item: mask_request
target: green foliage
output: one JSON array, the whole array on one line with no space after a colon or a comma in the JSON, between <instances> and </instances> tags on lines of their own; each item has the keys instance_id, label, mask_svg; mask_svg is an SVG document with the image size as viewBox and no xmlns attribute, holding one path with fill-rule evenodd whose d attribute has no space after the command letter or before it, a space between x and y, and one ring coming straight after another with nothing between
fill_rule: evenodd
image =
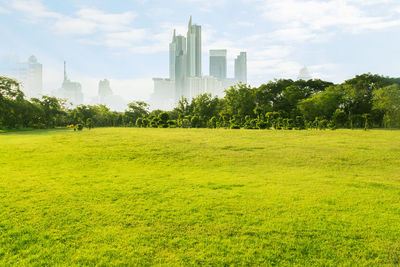
<instances>
[{"instance_id":1,"label":"green foliage","mask_svg":"<svg viewBox=\"0 0 400 267\"><path fill-rule=\"evenodd\" d=\"M125 111L125 123L130 124L128 123L135 124L137 119L140 118L147 116L149 113L149 106L147 103L140 101L135 101L128 104L128 110Z\"/></svg>"},{"instance_id":2,"label":"green foliage","mask_svg":"<svg viewBox=\"0 0 400 267\"><path fill-rule=\"evenodd\" d=\"M341 86L330 86L324 91L314 95L309 98L300 101L298 106L305 119L310 121L314 121L318 117L322 117L328 119L330 119L335 111L339 108L342 102L343 90Z\"/></svg>"},{"instance_id":3,"label":"green foliage","mask_svg":"<svg viewBox=\"0 0 400 267\"><path fill-rule=\"evenodd\" d=\"M93 120L90 118L89 117L86 121L86 127L90 129L89 130L93 128Z\"/></svg>"},{"instance_id":4,"label":"green foliage","mask_svg":"<svg viewBox=\"0 0 400 267\"><path fill-rule=\"evenodd\" d=\"M140 128L141 126L142 128L144 123L143 122L143 118L138 118L136 121L136 126Z\"/></svg>"},{"instance_id":5,"label":"green foliage","mask_svg":"<svg viewBox=\"0 0 400 267\"><path fill-rule=\"evenodd\" d=\"M191 119L191 126L195 128L200 128L201 126L201 121L199 117L200 116L194 115Z\"/></svg>"},{"instance_id":6,"label":"green foliage","mask_svg":"<svg viewBox=\"0 0 400 267\"><path fill-rule=\"evenodd\" d=\"M238 84L237 86L233 86L229 89L225 91L226 94L224 98L225 100L224 111L231 116L239 116L244 118L247 114L251 116L254 114L254 110L256 106L255 99L254 90L246 85L242 84Z\"/></svg>"},{"instance_id":7,"label":"green foliage","mask_svg":"<svg viewBox=\"0 0 400 267\"><path fill-rule=\"evenodd\" d=\"M158 120L158 125L163 128L168 128L168 126L169 116L167 112L161 112L158 116L159 122Z\"/></svg>"},{"instance_id":8,"label":"green foliage","mask_svg":"<svg viewBox=\"0 0 400 267\"><path fill-rule=\"evenodd\" d=\"M17 128L51 128L68 125L83 124L90 118L94 127L118 126L141 127L223 128L239 127L249 129L270 128L279 129L303 129L307 128L324 129L329 126L318 126L323 119L326 125L333 123L335 128L345 128L400 127L400 78L391 78L369 74L360 75L337 85L320 80L298 81L284 79L271 81L256 88L252 88L241 83L226 90L226 95L220 99L209 94L201 94L190 100L182 98L175 109L169 111L157 110L149 111L149 106L146 102L137 101L131 102L125 112L112 111L104 105L81 105L68 109L64 106L66 101L44 95L41 99L26 100L16 81L5 77L0 77L0 128L4 129ZM366 120L363 114L370 114L366 125ZM175 120L174 124L168 123Z\"/></svg>"},{"instance_id":9,"label":"green foliage","mask_svg":"<svg viewBox=\"0 0 400 267\"><path fill-rule=\"evenodd\" d=\"M263 120L259 119L255 120L257 121L252 121L252 125L255 122L256 122L256 128L259 129L266 129L270 127L270 125L268 123Z\"/></svg>"},{"instance_id":10,"label":"green foliage","mask_svg":"<svg viewBox=\"0 0 400 267\"><path fill-rule=\"evenodd\" d=\"M347 115L344 110L336 109L334 113L333 114L332 119L335 124L336 125L340 127L344 127L346 125L347 121Z\"/></svg>"},{"instance_id":11,"label":"green foliage","mask_svg":"<svg viewBox=\"0 0 400 267\"><path fill-rule=\"evenodd\" d=\"M374 91L373 98L374 102L373 103L373 108L376 110L382 111L385 116L384 120L385 127L400 127L400 87L397 83L393 85L389 86Z\"/></svg>"},{"instance_id":12,"label":"green foliage","mask_svg":"<svg viewBox=\"0 0 400 267\"><path fill-rule=\"evenodd\" d=\"M217 119L214 115L212 118L210 118L208 125L209 128L216 128L217 126Z\"/></svg>"}]
</instances>

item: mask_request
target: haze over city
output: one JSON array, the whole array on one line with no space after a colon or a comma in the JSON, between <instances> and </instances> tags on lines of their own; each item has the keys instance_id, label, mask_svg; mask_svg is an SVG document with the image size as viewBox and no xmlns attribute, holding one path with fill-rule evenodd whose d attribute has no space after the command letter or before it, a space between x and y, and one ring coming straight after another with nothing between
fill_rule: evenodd
<instances>
[{"instance_id":1,"label":"haze over city","mask_svg":"<svg viewBox=\"0 0 400 267\"><path fill-rule=\"evenodd\" d=\"M234 60L241 51L247 51L248 83L255 86L276 78L296 78L301 68L307 66L313 78L319 78L335 82L340 82L357 74L369 72L394 76L399 76L400 61L395 58L399 53L400 29L400 2L391 0L381 1L340 0L318 1L260 1L256 0L230 1L219 0L209 1L129 1L111 3L107 1L65 1L61 2L34 0L0 1L0 19L3 38L0 44L0 74L7 74L7 67L14 61L25 62L33 54L43 66L43 94L49 93L60 88L64 79L63 62L67 60L68 78L81 84L86 100L97 96L99 80L108 79L114 94L121 96L125 101L138 100L149 100L153 91L153 77L169 77L169 46L174 28L181 35L186 35L188 18L193 14L193 22L202 26L202 75L209 75L209 49L227 49L227 77L233 77Z\"/></svg>"}]
</instances>

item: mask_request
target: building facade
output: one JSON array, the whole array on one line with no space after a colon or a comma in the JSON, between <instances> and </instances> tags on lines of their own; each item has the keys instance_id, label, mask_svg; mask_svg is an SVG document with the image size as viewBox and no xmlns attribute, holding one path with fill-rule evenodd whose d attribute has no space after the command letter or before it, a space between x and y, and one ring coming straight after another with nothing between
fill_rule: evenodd
<instances>
[{"instance_id":1,"label":"building facade","mask_svg":"<svg viewBox=\"0 0 400 267\"><path fill-rule=\"evenodd\" d=\"M201 77L202 73L202 63L201 65L202 57L202 53L201 40L202 42L201 33L201 26L192 24L192 17L191 17L188 25L187 42L187 77Z\"/></svg>"},{"instance_id":2,"label":"building facade","mask_svg":"<svg viewBox=\"0 0 400 267\"><path fill-rule=\"evenodd\" d=\"M76 106L80 104L83 104L83 98L82 87L80 83L71 81L68 77L67 74L66 66L66 62L64 60L64 79L62 85L62 87L55 92L55 96L59 97L60 98L65 99L74 106Z\"/></svg>"},{"instance_id":3,"label":"building facade","mask_svg":"<svg viewBox=\"0 0 400 267\"><path fill-rule=\"evenodd\" d=\"M21 83L23 92L30 98L34 97L38 97L42 94L43 86L43 81L42 64L40 64L35 56L30 56L27 62L19 63L18 78L17 78Z\"/></svg>"},{"instance_id":4,"label":"building facade","mask_svg":"<svg viewBox=\"0 0 400 267\"><path fill-rule=\"evenodd\" d=\"M235 60L235 78L238 82L247 83L247 53L245 52L240 52L240 53Z\"/></svg>"},{"instance_id":5,"label":"building facade","mask_svg":"<svg viewBox=\"0 0 400 267\"><path fill-rule=\"evenodd\" d=\"M228 78L227 77L227 50L210 50L210 63L209 70L210 76L217 78L224 79Z\"/></svg>"}]
</instances>

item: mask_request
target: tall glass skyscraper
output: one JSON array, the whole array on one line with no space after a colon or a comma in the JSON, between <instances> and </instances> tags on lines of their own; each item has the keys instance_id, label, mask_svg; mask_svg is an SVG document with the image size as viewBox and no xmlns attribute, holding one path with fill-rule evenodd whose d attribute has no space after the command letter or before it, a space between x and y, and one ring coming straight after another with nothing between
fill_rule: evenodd
<instances>
[{"instance_id":1,"label":"tall glass skyscraper","mask_svg":"<svg viewBox=\"0 0 400 267\"><path fill-rule=\"evenodd\" d=\"M201 77L202 73L201 72L202 65L201 62L201 55L202 51L201 46L201 26L192 24L192 18L191 16L188 27L187 40L187 77Z\"/></svg>"},{"instance_id":2,"label":"tall glass skyscraper","mask_svg":"<svg viewBox=\"0 0 400 267\"><path fill-rule=\"evenodd\" d=\"M241 52L239 56L235 59L235 80L236 80L243 83L247 83L247 53L245 52Z\"/></svg>"},{"instance_id":3,"label":"tall glass skyscraper","mask_svg":"<svg viewBox=\"0 0 400 267\"><path fill-rule=\"evenodd\" d=\"M224 79L228 78L227 77L227 50L223 49L225 50L210 50L210 76L217 78Z\"/></svg>"}]
</instances>

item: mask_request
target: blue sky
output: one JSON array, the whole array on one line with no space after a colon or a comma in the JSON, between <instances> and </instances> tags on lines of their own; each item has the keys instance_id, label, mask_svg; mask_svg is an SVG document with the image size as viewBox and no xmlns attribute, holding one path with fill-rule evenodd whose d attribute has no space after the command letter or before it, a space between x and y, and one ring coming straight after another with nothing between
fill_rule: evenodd
<instances>
[{"instance_id":1,"label":"blue sky","mask_svg":"<svg viewBox=\"0 0 400 267\"><path fill-rule=\"evenodd\" d=\"M63 60L67 60L70 79L82 82L85 95L92 96L96 95L98 80L109 78L114 92L130 100L148 98L152 90L152 77L168 77L168 47L174 27L179 34L186 34L186 28L189 17L193 14L193 21L203 26L203 73L208 75L208 50L227 48L229 57L228 74L232 75L234 57L241 51L247 51L249 83L254 86L275 78L295 78L303 65L307 66L314 77L339 82L358 74L369 72L400 77L400 0L171 0L167 1L135 0L108 1L104 0L0 0L0 59L4 69L9 61L16 58L23 60L34 54L44 66L44 90L49 91L61 87Z\"/></svg>"}]
</instances>

